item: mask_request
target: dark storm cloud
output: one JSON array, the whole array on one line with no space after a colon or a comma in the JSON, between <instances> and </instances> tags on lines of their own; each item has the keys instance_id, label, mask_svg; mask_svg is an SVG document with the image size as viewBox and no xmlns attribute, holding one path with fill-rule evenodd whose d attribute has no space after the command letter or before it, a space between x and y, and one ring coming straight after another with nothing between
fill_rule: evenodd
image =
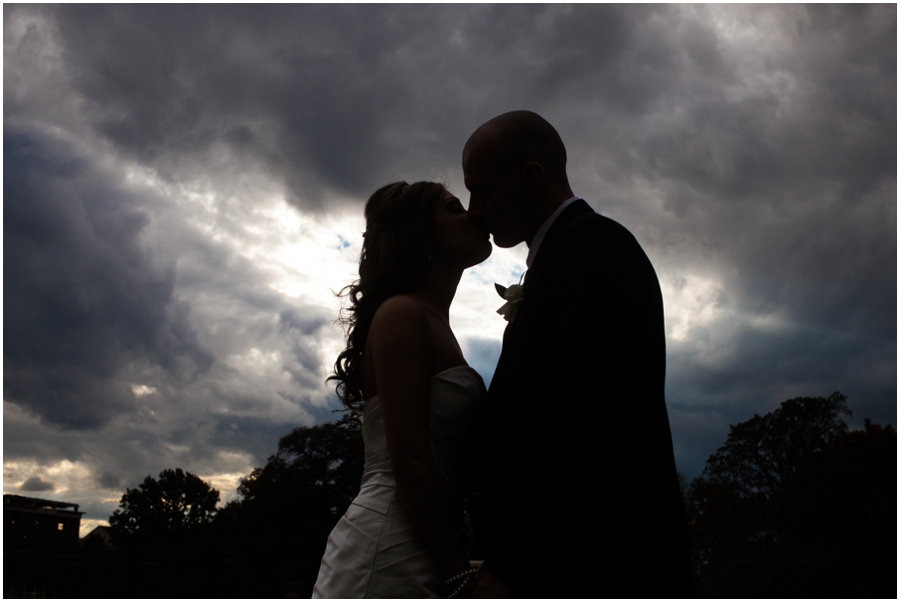
<instances>
[{"instance_id":1,"label":"dark storm cloud","mask_svg":"<svg viewBox=\"0 0 900 602\"><path fill-rule=\"evenodd\" d=\"M116 489L121 486L121 482L120 478L109 472L105 472L96 478L97 485L104 489Z\"/></svg>"},{"instance_id":2,"label":"dark storm cloud","mask_svg":"<svg viewBox=\"0 0 900 602\"><path fill-rule=\"evenodd\" d=\"M286 435L292 430L293 426L282 424L276 424L262 419L251 417L235 417L228 419L223 417L216 425L213 435L210 440L211 445L228 449L245 450L253 454L261 466L267 457L277 451L277 444L280 438ZM326 413L321 417L323 422L330 422L335 419L335 415Z\"/></svg>"},{"instance_id":3,"label":"dark storm cloud","mask_svg":"<svg viewBox=\"0 0 900 602\"><path fill-rule=\"evenodd\" d=\"M295 202L316 205L323 184L342 190L357 190L370 184L385 166L385 155L380 152L389 115L384 115L385 107L398 111L397 100L410 96L409 83L387 64L403 39L385 47L378 28L370 26L385 11L313 6L281 6L262 11L248 7L222 6L213 11L199 7L181 6L159 11L159 7L98 9L61 9L55 18L67 51L67 69L72 85L89 102L91 124L120 148L176 177L185 175L183 169L197 169L197 162L212 163L218 155L226 163L265 170L283 181Z\"/></svg>"},{"instance_id":4,"label":"dark storm cloud","mask_svg":"<svg viewBox=\"0 0 900 602\"><path fill-rule=\"evenodd\" d=\"M56 487L53 483L43 481L40 477L32 477L27 479L20 488L21 491L28 492L41 492L54 491Z\"/></svg>"},{"instance_id":5,"label":"dark storm cloud","mask_svg":"<svg viewBox=\"0 0 900 602\"><path fill-rule=\"evenodd\" d=\"M99 166L95 158L56 138L19 134L6 127L4 213L5 327L4 407L4 459L35 461L46 466L65 460L88 468L90 477L81 487L112 489L133 485L167 467L187 466L202 474L245 472L275 451L278 438L304 422L334 419L325 409L311 409L310 395L322 389L324 366L318 347L322 329L330 324L321 311L274 293L257 268L225 246L205 238L166 200L125 184L121 176ZM253 346L282 349L281 364L260 375L215 359L245 354ZM244 415L261 416L250 429L228 430L229 437L218 436L219 424L243 425ZM92 506L99 514L87 518L107 519L112 508L106 503ZM198 295L206 301L198 311L192 309L184 296ZM271 378L281 371L290 375L290 384ZM221 453L237 455L223 461ZM85 438L84 428L95 432Z\"/></svg>"},{"instance_id":6,"label":"dark storm cloud","mask_svg":"<svg viewBox=\"0 0 900 602\"><path fill-rule=\"evenodd\" d=\"M117 187L113 177L96 168L71 148L54 148L28 136L6 131L4 141L4 399L29 407L49 421L65 427L96 429L120 413L132 411L133 392L126 377L137 374L145 361L159 365L175 379L189 379L208 368L213 356L199 344L188 322L189 306L173 299L174 266L158 266L140 244L140 236L148 218L134 207L134 200Z\"/></svg>"},{"instance_id":7,"label":"dark storm cloud","mask_svg":"<svg viewBox=\"0 0 900 602\"><path fill-rule=\"evenodd\" d=\"M328 321L319 315L302 315L294 310L284 310L279 315L278 333L288 340L293 341L290 349L293 365L287 369L294 380L299 383L313 387L318 386L321 379L320 371L321 365L321 358L309 347L308 342L315 338Z\"/></svg>"},{"instance_id":8,"label":"dark storm cloud","mask_svg":"<svg viewBox=\"0 0 900 602\"><path fill-rule=\"evenodd\" d=\"M85 115L94 129L127 153L175 178L190 177L192 169L219 167L218 176L227 180L229 167L262 170L281 181L294 203L320 209L324 187L360 195L391 178L402 177L436 165L456 166L466 134L495 112L521 105L552 105L557 94L635 112L652 96L648 77L636 81L622 61L641 21L654 15L655 9L599 6L567 7L525 6L412 6L273 6L265 8L234 6L105 7L65 6L53 10L54 22L64 48L65 71L69 84L87 102Z\"/></svg>"},{"instance_id":9,"label":"dark storm cloud","mask_svg":"<svg viewBox=\"0 0 900 602\"><path fill-rule=\"evenodd\" d=\"M447 148L502 105L539 106L590 104L594 117L584 125L593 134L605 111L631 129L653 111L686 108L678 130L657 132L657 137L630 141L645 147L646 161L664 175L672 169L689 182L723 186L762 182L754 170L766 170L765 182L777 183L796 171L775 158L795 156L795 164L816 165L794 150L813 150L789 132L773 139L772 108L790 112L773 92L779 73L799 75L815 112L843 116L859 125L896 123L896 115L879 100L889 89L895 62L884 50L896 34L885 23L894 14L891 6L734 7L728 17L765 28L776 35L763 38L768 44L782 44L786 53L760 57L775 80L761 81L756 96L729 102L725 94L749 75L739 62L760 49L726 48L707 10L688 11L676 6L354 6L305 6L236 6L61 6L52 12L64 49L68 81L89 103L89 121L123 149L165 167L224 146L244 160L257 161L289 179L292 172L308 172L337 188L366 192L393 160L412 161L418 156L458 162L458 147ZM689 159L709 150L700 139L695 150L684 145L703 129L722 137L717 141L742 164L729 183L702 171ZM861 150L833 164L855 174L863 164L876 170L892 164L890 157ZM826 137L844 125L809 113L798 115L825 131L806 133ZM679 165L669 163L674 148L683 156ZM889 140L890 126L872 132ZM855 133L871 149L865 129ZM632 130L631 136L646 137L650 133Z\"/></svg>"}]
</instances>

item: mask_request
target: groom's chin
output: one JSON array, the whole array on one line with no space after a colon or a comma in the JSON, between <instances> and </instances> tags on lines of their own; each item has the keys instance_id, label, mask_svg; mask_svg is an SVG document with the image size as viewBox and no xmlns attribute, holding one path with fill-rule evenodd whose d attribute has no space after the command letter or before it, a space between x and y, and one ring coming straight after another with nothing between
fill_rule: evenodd
<instances>
[{"instance_id":1,"label":"groom's chin","mask_svg":"<svg viewBox=\"0 0 900 602\"><path fill-rule=\"evenodd\" d=\"M495 246L502 248L509 248L513 247L523 241L516 238L516 237L505 235L502 233L492 233L492 241Z\"/></svg>"}]
</instances>

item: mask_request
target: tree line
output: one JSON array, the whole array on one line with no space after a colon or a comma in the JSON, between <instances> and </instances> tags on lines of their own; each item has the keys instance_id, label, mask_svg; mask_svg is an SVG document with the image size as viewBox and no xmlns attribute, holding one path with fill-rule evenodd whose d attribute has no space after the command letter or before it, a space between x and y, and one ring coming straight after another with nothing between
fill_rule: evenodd
<instances>
[{"instance_id":1,"label":"tree line","mask_svg":"<svg viewBox=\"0 0 900 602\"><path fill-rule=\"evenodd\" d=\"M694 577L698 596L722 598L801 597L896 598L896 430L866 421L863 430L850 431L842 418L852 415L842 394L788 399L773 411L730 427L726 442L707 460L702 475L684 487L684 501L691 534ZM180 469L165 470L155 479L149 476L135 489L127 489L109 522L119 554L143 558L196 556L254 560L257 573L246 578L293 582L296 596L309 597L329 533L358 492L364 461L360 413L347 412L336 422L309 427L298 427L279 441L277 452L240 482L237 498L218 510L219 493L197 476ZM283 592L258 590L261 597L282 597ZM278 574L262 575L260 566Z\"/></svg>"},{"instance_id":2,"label":"tree line","mask_svg":"<svg viewBox=\"0 0 900 602\"><path fill-rule=\"evenodd\" d=\"M851 415L844 395L837 392L826 398L796 398L785 401L776 410L731 427L726 442L707 461L702 476L692 482L684 495L693 544L693 560L697 590L706 596L728 598L896 598L897 584L896 544L897 448L896 432L891 426L883 427L866 420L863 430L849 431L842 417Z\"/></svg>"}]
</instances>

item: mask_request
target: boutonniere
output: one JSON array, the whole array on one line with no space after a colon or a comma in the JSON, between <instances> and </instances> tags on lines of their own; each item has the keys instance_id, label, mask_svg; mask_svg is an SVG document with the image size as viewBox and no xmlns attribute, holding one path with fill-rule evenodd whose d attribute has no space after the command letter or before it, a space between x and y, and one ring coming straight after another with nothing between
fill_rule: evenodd
<instances>
[{"instance_id":1,"label":"boutonniere","mask_svg":"<svg viewBox=\"0 0 900 602\"><path fill-rule=\"evenodd\" d=\"M495 282L495 288L500 296L507 302L497 310L497 313L504 317L508 322L512 322L517 314L520 305L524 299L524 286L521 284L515 284L505 287Z\"/></svg>"}]
</instances>

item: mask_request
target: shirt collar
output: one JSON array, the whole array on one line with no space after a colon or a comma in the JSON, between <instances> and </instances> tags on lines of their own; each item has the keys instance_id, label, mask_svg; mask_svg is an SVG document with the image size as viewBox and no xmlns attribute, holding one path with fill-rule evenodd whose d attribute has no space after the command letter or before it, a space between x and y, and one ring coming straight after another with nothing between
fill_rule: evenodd
<instances>
[{"instance_id":1,"label":"shirt collar","mask_svg":"<svg viewBox=\"0 0 900 602\"><path fill-rule=\"evenodd\" d=\"M581 198L573 197L563 202L543 224L536 233L529 247L529 251L526 260L526 266L530 268L537 254L539 248L547 232L558 217L568 206Z\"/></svg>"}]
</instances>

